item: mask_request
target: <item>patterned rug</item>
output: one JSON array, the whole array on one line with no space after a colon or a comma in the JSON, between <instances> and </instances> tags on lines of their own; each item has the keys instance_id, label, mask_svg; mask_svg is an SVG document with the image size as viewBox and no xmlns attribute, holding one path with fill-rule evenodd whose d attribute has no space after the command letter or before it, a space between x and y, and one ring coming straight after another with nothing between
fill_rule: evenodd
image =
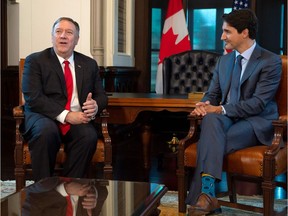
<instances>
[{"instance_id":1,"label":"patterned rug","mask_svg":"<svg viewBox=\"0 0 288 216\"><path fill-rule=\"evenodd\" d=\"M2 181L1 179L1 199L17 191L16 190L15 180ZM27 186L34 183L33 181L26 181L26 186Z\"/></svg>"},{"instance_id":2,"label":"patterned rug","mask_svg":"<svg viewBox=\"0 0 288 216\"><path fill-rule=\"evenodd\" d=\"M160 216L173 216L178 215L178 192L173 191L169 191L162 197L161 202L159 208L161 211ZM221 209L222 209L222 213L217 215L234 216L240 216L263 215L259 213L245 211L226 207L222 206ZM237 195L237 199L239 203L248 204L248 203L258 207L262 207L263 205L261 196L243 196ZM274 209L280 210L286 207L287 207L287 199L283 199L279 200L280 199L276 200L275 201ZM228 198L224 196L223 200L228 200Z\"/></svg>"}]
</instances>

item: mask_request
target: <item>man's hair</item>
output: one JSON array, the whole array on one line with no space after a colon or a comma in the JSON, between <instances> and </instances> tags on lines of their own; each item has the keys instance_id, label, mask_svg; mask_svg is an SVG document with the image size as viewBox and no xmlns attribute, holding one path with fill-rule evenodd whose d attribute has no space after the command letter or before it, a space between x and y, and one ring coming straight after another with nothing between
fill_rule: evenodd
<instances>
[{"instance_id":1,"label":"man's hair","mask_svg":"<svg viewBox=\"0 0 288 216\"><path fill-rule=\"evenodd\" d=\"M258 28L258 20L255 14L252 10L248 9L241 9L237 10L234 10L228 14L225 14L222 16L223 20L231 26L235 28L236 28L237 32L240 33L245 29L247 28L249 32L249 36L251 39L255 39L256 37L257 32Z\"/></svg>"},{"instance_id":2,"label":"man's hair","mask_svg":"<svg viewBox=\"0 0 288 216\"><path fill-rule=\"evenodd\" d=\"M59 23L64 20L73 23L76 29L77 34L79 37L80 29L79 24L75 21L72 19L68 17L61 17L55 21L52 28L52 33L53 33L55 26Z\"/></svg>"}]
</instances>

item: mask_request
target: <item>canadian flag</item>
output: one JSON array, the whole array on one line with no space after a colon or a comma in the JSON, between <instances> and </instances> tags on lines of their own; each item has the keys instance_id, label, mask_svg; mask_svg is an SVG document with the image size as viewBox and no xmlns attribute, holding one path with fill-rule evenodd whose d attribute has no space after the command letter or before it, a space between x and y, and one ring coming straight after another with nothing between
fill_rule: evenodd
<instances>
[{"instance_id":1,"label":"canadian flag","mask_svg":"<svg viewBox=\"0 0 288 216\"><path fill-rule=\"evenodd\" d=\"M165 58L171 55L186 51L191 50L191 45L186 23L185 16L182 3L182 0L170 0L169 2L168 9L166 17L164 24L162 35L160 46L158 65L156 79L156 93L161 94L163 93L163 82L162 65L164 58Z\"/></svg>"}]
</instances>

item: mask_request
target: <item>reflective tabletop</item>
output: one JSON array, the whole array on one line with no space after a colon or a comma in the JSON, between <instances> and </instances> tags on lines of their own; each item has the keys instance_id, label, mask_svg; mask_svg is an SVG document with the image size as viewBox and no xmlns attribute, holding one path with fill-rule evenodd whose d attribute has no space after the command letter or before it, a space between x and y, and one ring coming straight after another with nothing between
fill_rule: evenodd
<instances>
[{"instance_id":1,"label":"reflective tabletop","mask_svg":"<svg viewBox=\"0 0 288 216\"><path fill-rule=\"evenodd\" d=\"M160 203L160 200L167 191L167 188L163 185L153 183L141 182L117 181L113 180L91 179L81 179L57 177L50 177L35 183L1 200L2 213L4 211L9 215L39 216L52 215L66 215L67 202L66 199L67 193L73 195L74 209L74 215L95 215L106 216L153 215L160 214L157 208ZM92 207L85 208L87 205L92 200Z\"/></svg>"}]
</instances>

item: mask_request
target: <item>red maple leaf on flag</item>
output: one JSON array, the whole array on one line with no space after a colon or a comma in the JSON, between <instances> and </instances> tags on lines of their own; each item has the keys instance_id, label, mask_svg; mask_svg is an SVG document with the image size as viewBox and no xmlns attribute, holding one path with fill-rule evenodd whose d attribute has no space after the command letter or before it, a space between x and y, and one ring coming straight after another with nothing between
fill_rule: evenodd
<instances>
[{"instance_id":1,"label":"red maple leaf on flag","mask_svg":"<svg viewBox=\"0 0 288 216\"><path fill-rule=\"evenodd\" d=\"M173 29L171 28L170 28L167 33L163 34L162 36L160 49L161 51L159 54L159 60L158 64L162 63L165 57L171 56L171 55L182 52L187 51L187 47L188 47L192 46L190 44L189 35L187 35L178 43L176 43L176 38L177 40L178 35L173 33Z\"/></svg>"}]
</instances>

